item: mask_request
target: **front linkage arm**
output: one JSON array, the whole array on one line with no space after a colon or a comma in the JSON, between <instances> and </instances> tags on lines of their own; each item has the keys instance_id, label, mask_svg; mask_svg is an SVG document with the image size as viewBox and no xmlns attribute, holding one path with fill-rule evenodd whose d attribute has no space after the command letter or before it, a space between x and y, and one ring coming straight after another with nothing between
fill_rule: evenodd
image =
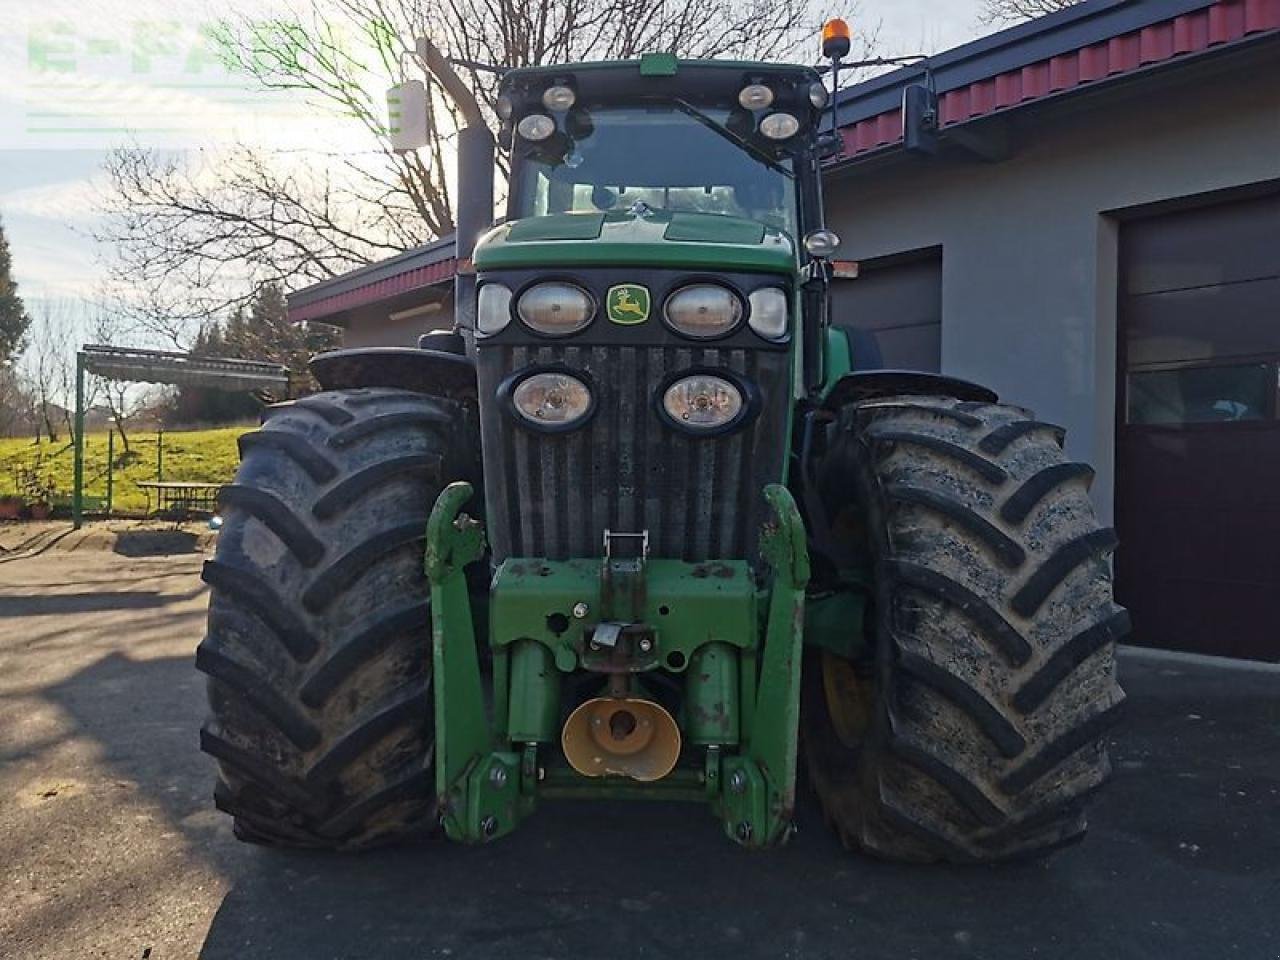
<instances>
[{"instance_id":1,"label":"front linkage arm","mask_svg":"<svg viewBox=\"0 0 1280 960\"><path fill-rule=\"evenodd\" d=\"M440 819L446 833L453 840L470 841L489 839L511 831L519 819L522 798L519 793L519 757L512 753L493 752L494 740L487 721L465 567L483 556L486 545L482 525L460 510L473 496L473 488L466 482L454 482L441 493L428 519L425 569L431 588L436 786Z\"/></svg>"},{"instance_id":2,"label":"front linkage arm","mask_svg":"<svg viewBox=\"0 0 1280 960\"><path fill-rule=\"evenodd\" d=\"M783 844L793 830L805 592L810 572L804 524L791 494L782 485L769 485L763 493L773 513L761 534L761 553L774 573L754 713L748 730L743 754L724 758L722 814L729 837L746 846L761 847Z\"/></svg>"}]
</instances>

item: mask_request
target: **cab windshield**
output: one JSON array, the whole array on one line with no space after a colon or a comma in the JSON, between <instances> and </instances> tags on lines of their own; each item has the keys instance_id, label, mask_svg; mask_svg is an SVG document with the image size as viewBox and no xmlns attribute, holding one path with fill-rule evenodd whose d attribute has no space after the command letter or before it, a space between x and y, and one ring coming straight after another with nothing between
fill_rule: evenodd
<instances>
[{"instance_id":1,"label":"cab windshield","mask_svg":"<svg viewBox=\"0 0 1280 960\"><path fill-rule=\"evenodd\" d=\"M665 104L574 110L566 121L567 136L556 135L544 145L521 143L510 213L515 218L571 212L598 212L628 208L640 201L656 211L713 214L753 220L795 236L797 227L795 180L789 158L776 159L737 139L726 126L731 120L728 108Z\"/></svg>"}]
</instances>

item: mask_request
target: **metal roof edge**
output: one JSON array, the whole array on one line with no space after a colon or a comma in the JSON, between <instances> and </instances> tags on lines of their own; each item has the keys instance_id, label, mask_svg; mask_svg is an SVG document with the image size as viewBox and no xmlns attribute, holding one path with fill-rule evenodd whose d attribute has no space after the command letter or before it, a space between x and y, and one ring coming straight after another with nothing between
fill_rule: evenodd
<instances>
[{"instance_id":1,"label":"metal roof edge","mask_svg":"<svg viewBox=\"0 0 1280 960\"><path fill-rule=\"evenodd\" d=\"M887 73L842 90L836 99L840 127L846 126L899 107L904 86L931 73L938 95L999 74L1011 71L1216 4L1219 0L1087 0L1072 7L1041 17L939 53L917 64Z\"/></svg>"},{"instance_id":2,"label":"metal roof edge","mask_svg":"<svg viewBox=\"0 0 1280 960\"><path fill-rule=\"evenodd\" d=\"M452 258L455 250L455 238L452 234L388 258L371 263L336 277L306 286L287 295L288 309L292 311L406 273L411 270L433 265Z\"/></svg>"}]
</instances>

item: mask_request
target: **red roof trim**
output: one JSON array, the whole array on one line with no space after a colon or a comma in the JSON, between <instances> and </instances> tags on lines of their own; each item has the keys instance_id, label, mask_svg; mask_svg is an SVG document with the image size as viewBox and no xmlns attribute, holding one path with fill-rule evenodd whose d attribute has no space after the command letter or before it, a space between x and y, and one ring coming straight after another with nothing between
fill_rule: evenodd
<instances>
[{"instance_id":1,"label":"red roof trim","mask_svg":"<svg viewBox=\"0 0 1280 960\"><path fill-rule=\"evenodd\" d=\"M1245 38L1251 34L1280 29L1280 0L1223 0L1217 4L1125 34L944 93L940 98L939 114L942 127L963 122L1091 83ZM841 128L846 159L901 142L902 136L900 109L894 109Z\"/></svg>"},{"instance_id":2,"label":"red roof trim","mask_svg":"<svg viewBox=\"0 0 1280 960\"><path fill-rule=\"evenodd\" d=\"M438 262L397 274L375 282L323 298L299 307L289 309L289 320L296 322L331 317L342 312L437 284L452 278L455 273L456 259L451 257Z\"/></svg>"}]
</instances>

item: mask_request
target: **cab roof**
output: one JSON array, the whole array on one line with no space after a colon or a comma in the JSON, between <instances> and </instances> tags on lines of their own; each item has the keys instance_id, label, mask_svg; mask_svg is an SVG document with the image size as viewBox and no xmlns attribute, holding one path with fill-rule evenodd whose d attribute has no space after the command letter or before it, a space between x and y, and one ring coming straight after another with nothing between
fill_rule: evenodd
<instances>
[{"instance_id":1,"label":"cab roof","mask_svg":"<svg viewBox=\"0 0 1280 960\"><path fill-rule=\"evenodd\" d=\"M729 72L765 75L789 75L795 78L818 80L819 74L815 67L800 64L718 59L680 59L669 53L655 52L644 54L635 59L590 61L522 67L509 70L503 74L503 85L508 83L587 73L615 72L623 75L634 71L639 77L668 77L681 75Z\"/></svg>"}]
</instances>

